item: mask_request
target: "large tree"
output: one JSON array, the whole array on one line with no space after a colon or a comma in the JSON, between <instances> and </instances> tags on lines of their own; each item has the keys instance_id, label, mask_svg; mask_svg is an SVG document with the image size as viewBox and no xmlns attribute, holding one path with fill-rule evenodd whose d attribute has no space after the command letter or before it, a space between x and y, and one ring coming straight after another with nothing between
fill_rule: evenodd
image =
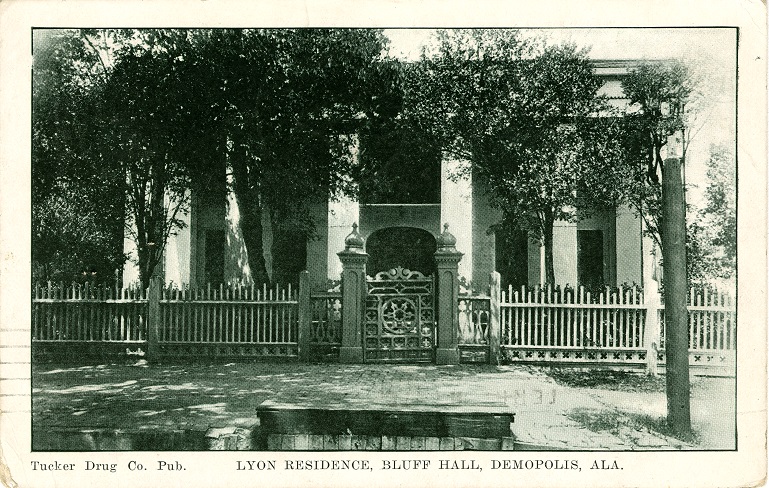
<instances>
[{"instance_id":1,"label":"large tree","mask_svg":"<svg viewBox=\"0 0 769 488\"><path fill-rule=\"evenodd\" d=\"M196 161L194 143L200 137L194 126L198 113L187 92L178 88L188 81L181 78L179 67L189 52L188 32L181 30L80 30L53 33L48 52L42 49L36 56L41 67L34 72L36 90L32 99L37 116L33 117L34 135L33 191L36 202L49 203L43 198L49 189L58 189L55 201L42 209L41 215L60 215L60 220L37 218L35 228L40 237L34 246L42 256L50 247L64 247L64 254L92 251L96 254L119 256L111 261L118 268L123 262L123 234L130 236L135 242L141 283L146 287L161 259L168 238L182 226L181 214L186 211L191 161ZM58 84L52 93L48 87L52 71ZM80 229L81 245L66 236L78 234L72 229ZM57 232L50 241L44 237L51 228ZM101 242L111 250L98 249Z\"/></svg>"},{"instance_id":2,"label":"large tree","mask_svg":"<svg viewBox=\"0 0 769 488\"><path fill-rule=\"evenodd\" d=\"M309 205L339 191L346 191L353 164L350 135L355 133L377 107L374 88L380 80L376 76L385 40L380 31L372 30L327 29L237 29L206 31L199 35L195 58L187 61L205 85L201 90L201 102L210 109L206 119L215 138L210 141L225 158L231 171L232 189L240 206L241 224L253 280L258 283L269 282L265 261L262 222L264 213L269 212L277 243L286 243L279 235L288 233L304 240L313 237L314 225L307 213Z\"/></svg>"},{"instance_id":3,"label":"large tree","mask_svg":"<svg viewBox=\"0 0 769 488\"><path fill-rule=\"evenodd\" d=\"M604 107L597 91L602 85L584 51L572 45L550 45L523 37L520 32L512 30L439 31L435 48L423 55L408 92L407 101L418 116L442 142L446 151L455 158L469 161L468 171L488 188L492 205L500 209L508 226L521 229L542 242L545 249L546 281L556 283L553 261L553 226L557 220L578 221L591 209L615 203L614 191L600 174L610 166L612 144L596 128L604 123L599 116Z\"/></svg>"},{"instance_id":4,"label":"large tree","mask_svg":"<svg viewBox=\"0 0 769 488\"><path fill-rule=\"evenodd\" d=\"M719 250L716 267L718 275L724 278L733 277L736 272L737 221L736 214L736 168L733 151L724 145L711 145L707 173L708 181L705 192L706 204L700 213L710 232L711 244Z\"/></svg>"},{"instance_id":5,"label":"large tree","mask_svg":"<svg viewBox=\"0 0 769 488\"><path fill-rule=\"evenodd\" d=\"M313 236L314 224L306 211L314 201L324 201L331 194L352 189L349 176L352 170L351 137L367 120L378 117L383 104L378 95L388 79L381 57L385 40L379 30L309 29L208 30L150 29L74 32L79 56L61 77L68 84L87 87L87 111L79 104L70 107L88 126L67 126L63 131L51 126L61 123L56 113L46 111L48 126L40 128L41 142L52 135L77 142L67 147L75 159L97 168L108 168L113 177L105 192L125 214L126 232L135 242L141 281L146 286L160 262L169 236L183 226L182 215L188 210L190 190L206 193L224 183L226 167L241 211L241 225L253 278L258 283L268 282L262 238L262 218L265 213L272 221L274 268L291 268L292 251ZM59 184L64 176L55 168L38 174ZM73 173L94 172L80 164ZM67 100L57 100L58 105L67 108Z\"/></svg>"},{"instance_id":6,"label":"large tree","mask_svg":"<svg viewBox=\"0 0 769 488\"><path fill-rule=\"evenodd\" d=\"M99 109L96 101L98 89L107 80L104 64L94 46L95 39L91 39L80 31L35 30L33 38L32 155L32 206L33 278L44 280L111 280L123 263L122 243L123 199L119 189L124 179L118 171L102 162L96 149Z\"/></svg>"},{"instance_id":7,"label":"large tree","mask_svg":"<svg viewBox=\"0 0 769 488\"><path fill-rule=\"evenodd\" d=\"M681 434L688 434L691 430L688 344L686 238L686 211L682 172L685 156L687 102L693 90L692 82L685 65L678 62L665 63L647 63L632 71L622 84L630 105L625 121L631 145L628 154L631 173L640 169L644 177L635 179L640 195L645 196L638 201L647 205L641 211L656 229L663 255L664 267L665 337L668 422L673 430ZM663 149L667 149L667 157L663 157Z\"/></svg>"},{"instance_id":8,"label":"large tree","mask_svg":"<svg viewBox=\"0 0 769 488\"><path fill-rule=\"evenodd\" d=\"M362 203L438 203L440 198L440 173L442 154L441 142L424 128L404 103L404 91L407 87L407 81L419 67L411 63L389 59L376 65L374 78L378 82L373 88L377 104L376 108L368 113L359 131L359 163L354 169L353 178L358 184L359 198Z\"/></svg>"},{"instance_id":9,"label":"large tree","mask_svg":"<svg viewBox=\"0 0 769 488\"><path fill-rule=\"evenodd\" d=\"M623 90L630 103L622 118L622 129L618 137L623 147L624 162L622 166L625 177L625 197L637 210L645 222L648 235L662 248L662 185L663 151L668 150L668 139L675 136L677 149L681 158L685 158L690 138L690 130L687 122L691 115L691 106L688 102L693 91L693 82L686 66L679 62L644 62L631 71L622 81Z\"/></svg>"},{"instance_id":10,"label":"large tree","mask_svg":"<svg viewBox=\"0 0 769 488\"><path fill-rule=\"evenodd\" d=\"M185 225L181 217L189 210L190 175L196 163L203 166L205 151L196 151L196 145L204 136L196 123L200 114L199 106L182 87L189 83L182 68L185 59L193 55L188 32L181 30L141 30L123 35L107 80L99 91L98 157L104 165L118 170L125 180L116 190L124 195L126 212L125 232L135 243L141 284L146 288L161 261L169 237Z\"/></svg>"}]
</instances>

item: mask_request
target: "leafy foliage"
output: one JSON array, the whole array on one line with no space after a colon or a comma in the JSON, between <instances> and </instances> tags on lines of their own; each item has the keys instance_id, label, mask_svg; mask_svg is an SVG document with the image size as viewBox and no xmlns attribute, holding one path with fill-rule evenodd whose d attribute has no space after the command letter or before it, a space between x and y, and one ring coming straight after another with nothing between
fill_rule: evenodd
<instances>
[{"instance_id":1,"label":"leafy foliage","mask_svg":"<svg viewBox=\"0 0 769 488\"><path fill-rule=\"evenodd\" d=\"M611 162L616 150L604 136L603 122L596 117L604 107L597 92L602 83L596 76L585 52L573 45L551 46L524 38L515 30L460 30L439 32L433 52L426 52L409 80L406 105L454 158L471 161L468 171L488 189L492 205L502 210L507 225L526 231L531 237L545 242L547 282L555 282L552 251L553 223L557 220L576 221L587 214L578 214L577 210L612 205L618 196L603 171L612 168Z\"/></svg>"},{"instance_id":2,"label":"leafy foliage","mask_svg":"<svg viewBox=\"0 0 769 488\"><path fill-rule=\"evenodd\" d=\"M99 110L93 99L96 87L104 80L103 64L77 31L36 31L34 40L32 128L32 206L33 276L35 280L67 281L88 279L111 280L124 261L122 250L123 193L113 191L121 187L123 179L119 172L101 162L94 134L98 127L96 116Z\"/></svg>"},{"instance_id":3,"label":"leafy foliage","mask_svg":"<svg viewBox=\"0 0 769 488\"><path fill-rule=\"evenodd\" d=\"M634 69L621 83L630 105L623 119L623 152L625 156L623 167L627 175L625 182L626 198L645 220L647 234L653 238L659 246L664 247L661 236L662 222L662 190L660 177L663 170L662 150L668 143L668 138L677 133L683 133L685 139L688 128L687 121L691 115L687 105L694 90L694 83L685 64L678 62L646 62ZM686 142L682 140L681 157L685 157Z\"/></svg>"},{"instance_id":4,"label":"leafy foliage","mask_svg":"<svg viewBox=\"0 0 769 488\"><path fill-rule=\"evenodd\" d=\"M308 206L335 193L356 191L349 178L353 164L349 134L355 133L366 120L386 117L394 93L382 91L394 77L382 76L392 71L381 58L385 40L380 31L365 29L251 29L219 30L150 29L144 30L74 30L52 45L58 59L40 51L36 52L36 121L35 190L44 193L61 186L67 174L100 182L92 195L106 195L120 215L112 215L115 222L123 222L136 245L141 279L145 287L162 257L167 240L184 225L181 217L188 211L190 189L204 195L220 190L228 167L231 187L240 204L243 233L255 281L267 282L261 226L263 212L272 218L276 244L313 237L314 224L307 212ZM45 203L47 194L39 194L35 202Z\"/></svg>"},{"instance_id":5,"label":"leafy foliage","mask_svg":"<svg viewBox=\"0 0 769 488\"><path fill-rule=\"evenodd\" d=\"M722 249L721 265L725 275L732 276L736 270L737 238L736 185L736 167L733 152L723 145L711 146L711 154L708 164L708 178L709 182L705 193L707 204L703 211L705 217L714 233L712 243Z\"/></svg>"},{"instance_id":6,"label":"leafy foliage","mask_svg":"<svg viewBox=\"0 0 769 488\"><path fill-rule=\"evenodd\" d=\"M696 215L694 220L687 225L687 259L688 275L691 282L707 283L716 278L728 279L734 277L736 270L736 176L733 152L724 145L711 145L707 171L708 183L705 192L706 205Z\"/></svg>"},{"instance_id":7,"label":"leafy foliage","mask_svg":"<svg viewBox=\"0 0 769 488\"><path fill-rule=\"evenodd\" d=\"M622 84L633 105L623 121L624 169L627 173L627 199L645 220L647 233L662 247L662 195L660 177L663 167L661 151L668 143L668 138L678 132L682 134L680 157L685 157L691 131L689 125L695 114L690 107L697 101L694 97L697 86L686 65L679 62L642 64ZM735 185L733 157L724 146L711 147L711 156L708 162L708 186L705 193L707 203L705 208L691 216L687 224L687 277L691 283L701 283L731 276L735 267L736 247L736 226Z\"/></svg>"},{"instance_id":8,"label":"leafy foliage","mask_svg":"<svg viewBox=\"0 0 769 488\"><path fill-rule=\"evenodd\" d=\"M126 226L127 234L136 242L140 278L145 288L161 259L169 236L184 226L181 216L188 211L190 178L187 148L193 143L187 128L196 115L184 102L184 93L176 89L182 82L178 68L187 39L183 32L161 31L148 38L145 32L137 32L137 42L124 44L100 94L100 130L98 137L103 144L102 153L105 162L125 175Z\"/></svg>"},{"instance_id":9,"label":"leafy foliage","mask_svg":"<svg viewBox=\"0 0 769 488\"><path fill-rule=\"evenodd\" d=\"M254 282L268 282L262 238L262 215L266 212L272 216L273 232L293 235L305 240L314 236L314 224L306 212L312 203L325 200L330 194L355 191L349 184L354 159L350 156L353 142L347 135L355 133L367 116L386 109L386 102L373 96L384 78L376 77L385 40L380 31L371 30L323 29L236 30L200 31L194 59L190 59L193 68L203 72L197 77L208 83L203 104L211 110L205 119L216 138L212 143L224 153L232 175L232 188L240 205L242 229Z\"/></svg>"}]
</instances>

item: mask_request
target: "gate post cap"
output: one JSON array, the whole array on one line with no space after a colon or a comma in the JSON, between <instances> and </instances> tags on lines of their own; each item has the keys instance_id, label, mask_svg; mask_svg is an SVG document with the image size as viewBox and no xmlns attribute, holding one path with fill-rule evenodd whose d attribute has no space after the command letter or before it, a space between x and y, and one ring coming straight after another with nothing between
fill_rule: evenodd
<instances>
[{"instance_id":1,"label":"gate post cap","mask_svg":"<svg viewBox=\"0 0 769 488\"><path fill-rule=\"evenodd\" d=\"M345 239L345 252L357 252L362 253L364 245L364 240L362 236L358 231L358 227L357 223L352 223L352 231Z\"/></svg>"},{"instance_id":2,"label":"gate post cap","mask_svg":"<svg viewBox=\"0 0 769 488\"><path fill-rule=\"evenodd\" d=\"M436 240L436 243L439 251L447 252L448 251L452 252L456 252L456 244L457 240L455 236L448 231L449 224L445 222L443 231Z\"/></svg>"}]
</instances>

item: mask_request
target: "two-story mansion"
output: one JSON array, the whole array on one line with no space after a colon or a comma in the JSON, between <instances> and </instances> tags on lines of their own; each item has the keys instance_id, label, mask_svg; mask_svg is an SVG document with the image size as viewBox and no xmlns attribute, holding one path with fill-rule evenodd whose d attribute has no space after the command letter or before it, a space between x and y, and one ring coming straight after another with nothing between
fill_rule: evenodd
<instances>
[{"instance_id":1,"label":"two-story mansion","mask_svg":"<svg viewBox=\"0 0 769 488\"><path fill-rule=\"evenodd\" d=\"M443 158L431 167L421 168L419 175L407 176L402 181L417 179L423 189L415 199L414 192L393 191L373 202L338 199L318 203L309 210L316 226L317 238L306 241L306 248L297 250L298 269L308 269L313 290L324 290L330 280L339 280L342 266L336 253L342 250L353 223L358 223L369 257L367 271L369 275L398 266L432 275L437 238L446 222L457 240L456 247L464 255L459 265L459 277L471 283L486 284L493 270L501 272L503 284L516 286L541 284L544 280L544 250L540 243L521 235L514 239L501 239L489 229L500 220L500 212L490 206L484 188L470 177L457 181L450 176L462 162ZM629 207L597 211L577 223L557 222L554 229L554 264L556 279L561 284L602 284L643 283L652 261L652 242L643 237L643 223ZM185 217L187 226L169 239L162 268L166 282L202 286L207 283L249 282L251 276L240 227L238 202L223 184L203 192L192 192L190 213ZM621 88L621 79L635 63L613 60L595 62L596 73L606 81L600 91L618 106L626 105ZM263 232L266 267L271 273L273 232L268 212L263 212ZM138 269L129 262L124 269L124 283L138 281ZM132 242L126 239L125 252L135 254Z\"/></svg>"}]
</instances>

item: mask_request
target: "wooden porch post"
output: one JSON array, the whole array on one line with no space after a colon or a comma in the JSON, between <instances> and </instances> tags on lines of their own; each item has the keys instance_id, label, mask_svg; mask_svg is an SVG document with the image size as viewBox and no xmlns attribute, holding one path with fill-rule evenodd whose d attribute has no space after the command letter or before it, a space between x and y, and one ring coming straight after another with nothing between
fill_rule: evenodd
<instances>
[{"instance_id":1,"label":"wooden porch post","mask_svg":"<svg viewBox=\"0 0 769 488\"><path fill-rule=\"evenodd\" d=\"M366 264L369 256L364 251L364 239L358 231L358 225L353 223L353 231L345 238L345 249L337 254L341 260L343 268L342 277L342 342L339 354L339 362L344 363L363 363L362 335L362 328L365 304L366 288Z\"/></svg>"}]
</instances>

